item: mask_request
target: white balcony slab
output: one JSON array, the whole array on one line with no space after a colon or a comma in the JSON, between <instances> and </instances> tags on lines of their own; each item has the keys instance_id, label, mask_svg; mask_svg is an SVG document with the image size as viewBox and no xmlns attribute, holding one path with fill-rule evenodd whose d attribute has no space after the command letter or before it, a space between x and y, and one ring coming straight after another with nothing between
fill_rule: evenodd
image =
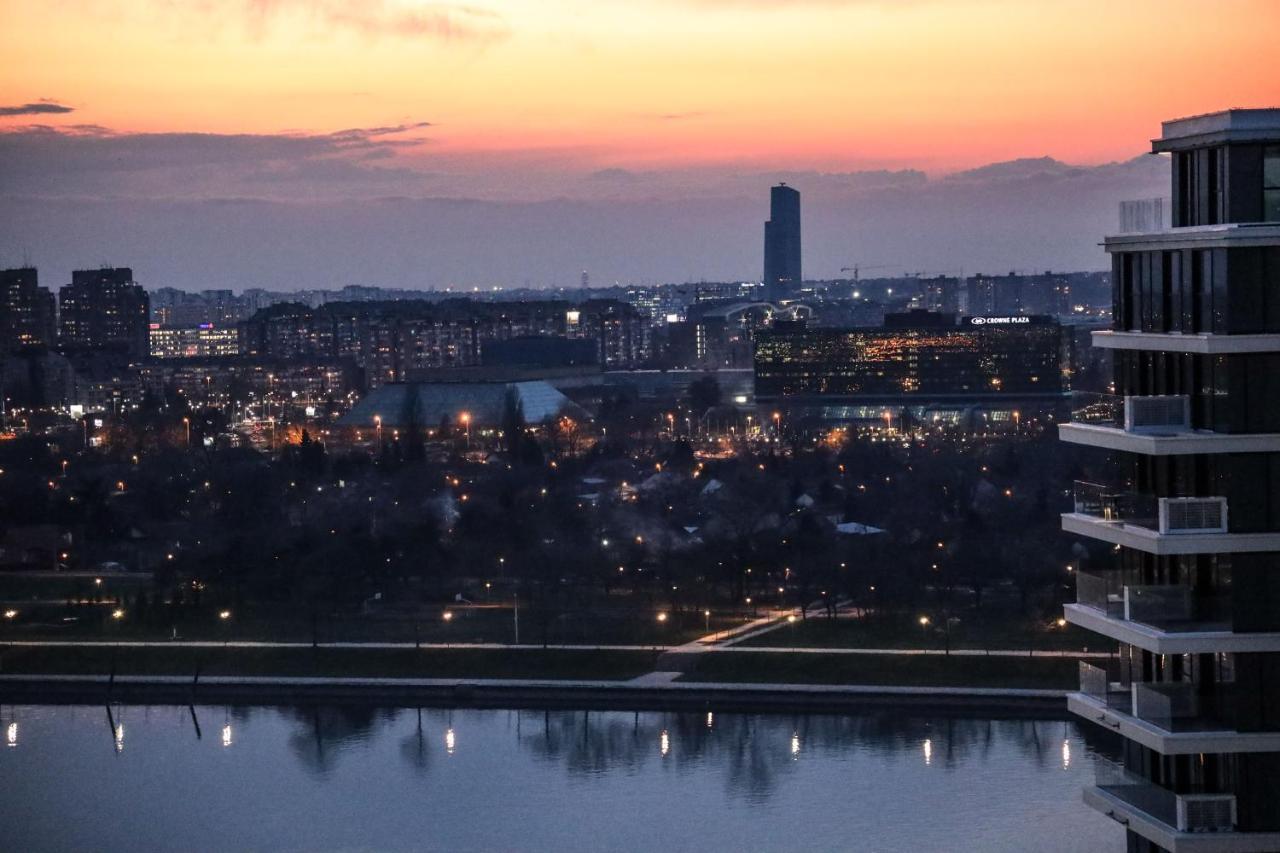
<instances>
[{"instance_id":1,"label":"white balcony slab","mask_svg":"<svg viewBox=\"0 0 1280 853\"><path fill-rule=\"evenodd\" d=\"M1263 853L1280 849L1280 832L1259 833L1234 832L1204 833L1180 832L1170 825L1126 802L1114 794L1099 787L1091 787L1084 790L1084 801L1091 807L1125 826L1129 829L1172 853Z\"/></svg>"},{"instance_id":2,"label":"white balcony slab","mask_svg":"<svg viewBox=\"0 0 1280 853\"><path fill-rule=\"evenodd\" d=\"M1255 434L1229 434L1195 430L1158 435L1127 432L1123 428L1085 423L1059 424L1060 441L1103 449L1158 456L1234 453L1253 453L1280 452L1280 433Z\"/></svg>"},{"instance_id":3,"label":"white balcony slab","mask_svg":"<svg viewBox=\"0 0 1280 853\"><path fill-rule=\"evenodd\" d=\"M1163 333L1103 330L1091 332L1094 347L1109 349L1170 352L1211 355L1271 352L1280 351L1280 334L1243 334L1239 335Z\"/></svg>"},{"instance_id":4,"label":"white balcony slab","mask_svg":"<svg viewBox=\"0 0 1280 853\"><path fill-rule=\"evenodd\" d=\"M1062 514L1062 527L1064 531L1158 555L1237 553L1280 552L1280 533L1273 532L1251 533L1190 533L1162 534L1155 530L1118 521L1111 521L1078 513Z\"/></svg>"},{"instance_id":5,"label":"white balcony slab","mask_svg":"<svg viewBox=\"0 0 1280 853\"><path fill-rule=\"evenodd\" d=\"M1111 708L1099 699L1080 693L1068 694L1068 709L1076 715L1117 732L1125 738L1165 755L1180 755L1209 753L1218 754L1280 751L1280 732L1240 732L1229 730L1183 731L1174 732L1162 728L1156 724Z\"/></svg>"},{"instance_id":6,"label":"white balcony slab","mask_svg":"<svg viewBox=\"0 0 1280 853\"><path fill-rule=\"evenodd\" d=\"M1140 232L1111 235L1104 238L1103 246L1108 253L1183 249L1249 247L1266 247L1280 245L1280 223L1227 223L1215 225L1169 228L1156 231Z\"/></svg>"},{"instance_id":7,"label":"white balcony slab","mask_svg":"<svg viewBox=\"0 0 1280 853\"><path fill-rule=\"evenodd\" d=\"M1184 654L1280 652L1280 632L1239 633L1230 631L1163 631L1155 627L1108 615L1099 609L1078 603L1069 603L1064 606L1064 615L1068 622L1102 635L1121 643L1134 646L1156 654Z\"/></svg>"}]
</instances>

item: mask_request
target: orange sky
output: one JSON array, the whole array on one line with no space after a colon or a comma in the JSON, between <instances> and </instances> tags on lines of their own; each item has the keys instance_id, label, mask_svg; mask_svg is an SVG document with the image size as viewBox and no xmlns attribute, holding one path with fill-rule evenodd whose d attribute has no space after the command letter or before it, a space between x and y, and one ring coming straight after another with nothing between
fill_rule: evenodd
<instances>
[{"instance_id":1,"label":"orange sky","mask_svg":"<svg viewBox=\"0 0 1280 853\"><path fill-rule=\"evenodd\" d=\"M468 0L467 5L400 0L0 0L0 107L48 100L74 108L72 113L0 117L0 126L97 124L117 131L316 132L429 120L422 152L544 152L584 168L673 166L736 163L836 170L913 166L936 172L1024 156L1050 155L1069 162L1094 163L1134 156L1165 118L1234 106L1262 106L1280 103L1280 3L1275 0L530 0Z\"/></svg>"}]
</instances>

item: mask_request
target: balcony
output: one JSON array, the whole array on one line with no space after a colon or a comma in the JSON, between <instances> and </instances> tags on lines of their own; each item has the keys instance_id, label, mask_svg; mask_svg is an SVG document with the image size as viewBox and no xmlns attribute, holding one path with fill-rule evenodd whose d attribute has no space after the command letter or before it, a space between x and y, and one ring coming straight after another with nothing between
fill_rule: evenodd
<instances>
[{"instance_id":1,"label":"balcony","mask_svg":"<svg viewBox=\"0 0 1280 853\"><path fill-rule=\"evenodd\" d=\"M1075 392L1072 396L1072 422L1122 430L1128 433L1151 434L1174 434L1190 431L1190 397L1185 395L1141 396L1126 396L1089 392Z\"/></svg>"},{"instance_id":2,"label":"balcony","mask_svg":"<svg viewBox=\"0 0 1280 853\"><path fill-rule=\"evenodd\" d=\"M1109 486L1078 481L1075 485L1074 512L1062 515L1062 530L1153 554L1197 554L1280 551L1280 532L1228 533L1227 500L1219 496L1189 497L1161 497L1128 491Z\"/></svg>"},{"instance_id":3,"label":"balcony","mask_svg":"<svg viewBox=\"0 0 1280 853\"><path fill-rule=\"evenodd\" d=\"M1248 853L1280 849L1280 832L1238 832L1236 828L1238 818L1236 797L1229 793L1190 792L1178 794L1131 773L1118 764L1096 758L1097 785L1085 791L1084 798L1087 804L1159 846L1174 853Z\"/></svg>"},{"instance_id":4,"label":"balcony","mask_svg":"<svg viewBox=\"0 0 1280 853\"><path fill-rule=\"evenodd\" d=\"M1280 434L1233 434L1193 429L1191 414L1191 398L1187 395L1169 395L1125 396L1077 391L1073 396L1071 422L1059 426L1060 439L1070 443L1149 455L1184 455L1210 453L1280 452Z\"/></svg>"},{"instance_id":5,"label":"balcony","mask_svg":"<svg viewBox=\"0 0 1280 853\"><path fill-rule=\"evenodd\" d=\"M1082 572L1077 574L1077 603L1100 611L1111 618L1148 625L1166 631L1197 631L1230 630L1230 597L1223 592L1199 593L1184 585L1150 585L1131 583L1137 577L1131 572L1109 571L1100 573Z\"/></svg>"},{"instance_id":6,"label":"balcony","mask_svg":"<svg viewBox=\"0 0 1280 853\"><path fill-rule=\"evenodd\" d=\"M1223 590L1205 592L1174 584L1154 585L1141 583L1136 573L1120 571L1082 572L1076 574L1077 601L1064 607L1066 618L1072 623L1120 642L1160 654L1280 651L1280 633L1234 633L1230 592Z\"/></svg>"},{"instance_id":7,"label":"balcony","mask_svg":"<svg viewBox=\"0 0 1280 853\"><path fill-rule=\"evenodd\" d=\"M1072 713L1117 732L1124 737L1165 755L1195 755L1208 753L1273 752L1280 748L1280 731L1238 732L1222 721L1220 711L1229 709L1231 685L1221 685L1206 695L1193 683L1124 682L1117 667L1105 668L1082 662L1080 666L1080 690L1068 696L1068 708Z\"/></svg>"}]
</instances>

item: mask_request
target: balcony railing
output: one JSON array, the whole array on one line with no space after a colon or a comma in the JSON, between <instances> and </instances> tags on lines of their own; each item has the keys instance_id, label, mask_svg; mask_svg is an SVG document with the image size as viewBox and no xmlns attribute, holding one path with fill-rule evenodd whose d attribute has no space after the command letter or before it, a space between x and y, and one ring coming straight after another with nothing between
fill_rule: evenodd
<instances>
[{"instance_id":1,"label":"balcony railing","mask_svg":"<svg viewBox=\"0 0 1280 853\"><path fill-rule=\"evenodd\" d=\"M1149 781L1125 769L1117 763L1097 757L1095 765L1099 789L1110 794L1132 808L1180 832L1229 832L1234 830L1237 818L1235 795L1224 793L1192 793L1176 794Z\"/></svg>"},{"instance_id":2,"label":"balcony railing","mask_svg":"<svg viewBox=\"0 0 1280 853\"><path fill-rule=\"evenodd\" d=\"M1171 730L1175 721L1202 717L1202 702L1195 685L1186 682L1166 683L1136 682L1131 686L1133 716L1161 725Z\"/></svg>"},{"instance_id":3,"label":"balcony railing","mask_svg":"<svg viewBox=\"0 0 1280 853\"><path fill-rule=\"evenodd\" d=\"M1124 396L1091 392L1075 392L1072 398L1072 422L1110 427L1136 434L1158 435L1185 432L1191 429L1191 412L1190 397L1186 395L1164 395Z\"/></svg>"},{"instance_id":4,"label":"balcony railing","mask_svg":"<svg viewBox=\"0 0 1280 853\"><path fill-rule=\"evenodd\" d=\"M1084 571L1076 573L1077 593L1077 603L1094 608L1116 618L1124 618L1123 586L1115 584L1112 579L1119 576L1119 572L1109 572L1105 574L1096 574Z\"/></svg>"},{"instance_id":5,"label":"balcony railing","mask_svg":"<svg viewBox=\"0 0 1280 853\"><path fill-rule=\"evenodd\" d=\"M1076 481L1074 485L1074 512L1108 522L1115 522L1147 528L1162 534L1189 534L1224 533L1228 531L1226 498L1219 496L1158 498L1149 494L1127 491L1108 485Z\"/></svg>"},{"instance_id":6,"label":"balcony railing","mask_svg":"<svg viewBox=\"0 0 1280 853\"><path fill-rule=\"evenodd\" d=\"M1119 202L1119 233L1147 233L1166 230L1171 227L1171 199L1157 197L1137 200L1127 200Z\"/></svg>"},{"instance_id":7,"label":"balcony railing","mask_svg":"<svg viewBox=\"0 0 1280 853\"><path fill-rule=\"evenodd\" d=\"M1118 395L1092 392L1072 392L1072 422L1119 428L1123 428L1124 420L1124 397Z\"/></svg>"},{"instance_id":8,"label":"balcony railing","mask_svg":"<svg viewBox=\"0 0 1280 853\"><path fill-rule=\"evenodd\" d=\"M1152 624L1191 620L1194 613L1192 591L1189 587L1180 585L1153 585L1149 586L1125 586L1122 593L1123 609L1123 618L1130 621Z\"/></svg>"},{"instance_id":9,"label":"balcony railing","mask_svg":"<svg viewBox=\"0 0 1280 853\"><path fill-rule=\"evenodd\" d=\"M1148 625L1167 631L1192 631L1227 630L1231 623L1230 594L1221 590L1199 591L1185 585L1173 584L1156 585L1135 583L1138 574L1128 571L1083 572L1076 573L1077 591L1076 603L1098 610L1112 618Z\"/></svg>"},{"instance_id":10,"label":"balcony railing","mask_svg":"<svg viewBox=\"0 0 1280 853\"><path fill-rule=\"evenodd\" d=\"M1122 522L1155 528L1158 522L1158 505L1154 496L1120 489L1102 484L1076 481L1074 485L1074 511L1079 514L1097 518L1109 522Z\"/></svg>"},{"instance_id":11,"label":"balcony railing","mask_svg":"<svg viewBox=\"0 0 1280 853\"><path fill-rule=\"evenodd\" d=\"M1118 667L1102 667L1083 661L1079 661L1079 672L1080 693L1102 703L1113 709L1128 712L1132 703L1130 687L1120 681Z\"/></svg>"}]
</instances>

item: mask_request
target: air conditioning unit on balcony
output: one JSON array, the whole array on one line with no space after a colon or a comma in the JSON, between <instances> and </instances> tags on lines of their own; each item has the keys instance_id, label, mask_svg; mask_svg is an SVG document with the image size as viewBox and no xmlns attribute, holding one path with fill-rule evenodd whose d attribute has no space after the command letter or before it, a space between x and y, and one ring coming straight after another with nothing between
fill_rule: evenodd
<instances>
[{"instance_id":1,"label":"air conditioning unit on balcony","mask_svg":"<svg viewBox=\"0 0 1280 853\"><path fill-rule=\"evenodd\" d=\"M1197 794L1195 795L1179 795L1176 799L1176 811L1177 829L1182 832L1224 832L1233 830L1236 823L1236 796L1228 794Z\"/></svg>"},{"instance_id":2,"label":"air conditioning unit on balcony","mask_svg":"<svg viewBox=\"0 0 1280 853\"><path fill-rule=\"evenodd\" d=\"M1168 395L1164 396L1125 396L1125 431L1135 433L1165 433L1190 430L1190 398L1186 395Z\"/></svg>"},{"instance_id":3,"label":"air conditioning unit on balcony","mask_svg":"<svg viewBox=\"0 0 1280 853\"><path fill-rule=\"evenodd\" d=\"M1186 498L1160 498L1158 504L1159 517L1158 521L1160 534L1227 533L1227 503L1225 497L1188 497Z\"/></svg>"}]
</instances>

